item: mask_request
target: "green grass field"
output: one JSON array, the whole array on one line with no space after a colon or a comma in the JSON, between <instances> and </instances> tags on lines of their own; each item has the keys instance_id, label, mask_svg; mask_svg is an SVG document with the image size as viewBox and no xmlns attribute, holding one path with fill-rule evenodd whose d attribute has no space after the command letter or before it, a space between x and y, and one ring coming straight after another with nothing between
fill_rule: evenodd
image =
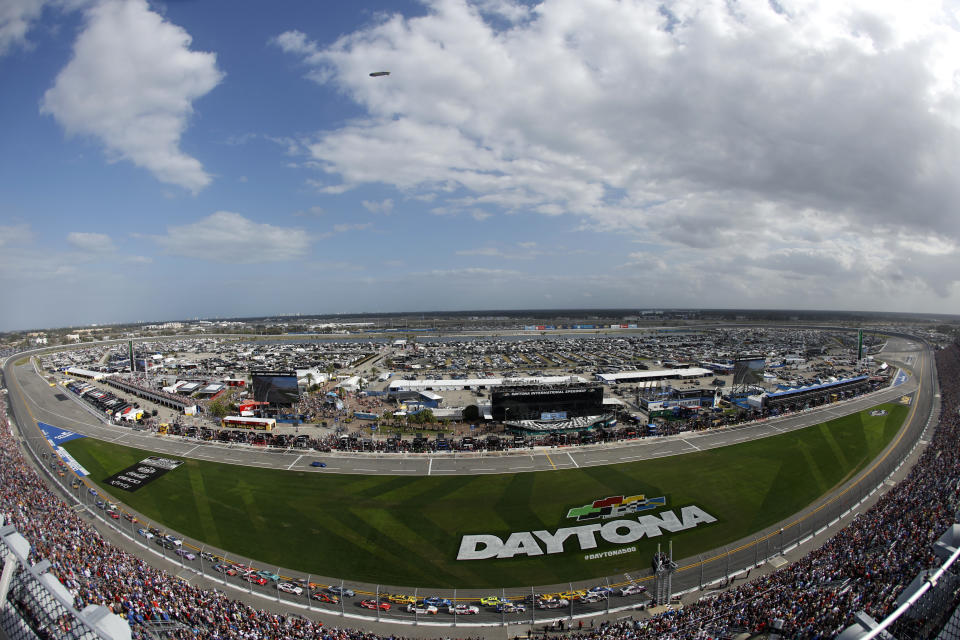
<instances>
[{"instance_id":1,"label":"green grass field","mask_svg":"<svg viewBox=\"0 0 960 640\"><path fill-rule=\"evenodd\" d=\"M890 404L885 417L872 417L866 411L799 431L717 449L655 460L559 471L473 476L363 476L271 470L192 460L134 493L109 488L119 501L179 532L239 555L273 565L324 575L397 586L446 587L505 587L556 583L598 577L647 567L657 543L673 539L675 557L689 557L750 535L799 511L865 467L895 435L907 414L907 406ZM668 510L694 503L719 520L715 523L634 543L637 553L586 561L574 539L568 540L563 554L503 559L456 561L463 534L491 533L505 539L512 532L577 526L566 517L567 510L610 495L666 496ZM148 452L85 438L64 445L98 482L148 456ZM596 552L618 548L599 538Z\"/></svg>"}]
</instances>

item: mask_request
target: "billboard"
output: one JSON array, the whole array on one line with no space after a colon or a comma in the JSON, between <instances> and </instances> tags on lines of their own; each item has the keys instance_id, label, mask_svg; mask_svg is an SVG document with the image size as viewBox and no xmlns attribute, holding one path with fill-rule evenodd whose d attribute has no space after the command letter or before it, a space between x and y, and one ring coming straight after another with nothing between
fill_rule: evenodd
<instances>
[{"instance_id":1,"label":"billboard","mask_svg":"<svg viewBox=\"0 0 960 640\"><path fill-rule=\"evenodd\" d=\"M299 391L296 373L292 371L253 371L251 375L254 400L260 402L266 402L274 406L291 406L299 402Z\"/></svg>"},{"instance_id":2,"label":"billboard","mask_svg":"<svg viewBox=\"0 0 960 640\"><path fill-rule=\"evenodd\" d=\"M745 385L758 384L763 381L763 375L765 364L765 360L763 356L746 356L748 357L739 358L734 361L734 366L733 385Z\"/></svg>"}]
</instances>

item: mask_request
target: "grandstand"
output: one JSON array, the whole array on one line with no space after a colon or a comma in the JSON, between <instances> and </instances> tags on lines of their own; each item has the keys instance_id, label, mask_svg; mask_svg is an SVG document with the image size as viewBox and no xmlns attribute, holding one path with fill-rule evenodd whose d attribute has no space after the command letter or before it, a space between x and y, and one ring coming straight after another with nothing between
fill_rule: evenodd
<instances>
[{"instance_id":1,"label":"grandstand","mask_svg":"<svg viewBox=\"0 0 960 640\"><path fill-rule=\"evenodd\" d=\"M632 640L648 638L711 638L764 635L791 638L869 638L884 628L895 638L958 638L957 614L958 594L952 568L958 556L956 517L960 501L960 347L953 345L935 353L940 378L939 399L933 415L935 427L923 453L906 477L836 535L798 561L723 592L707 595L683 607L649 616L617 616L597 626L567 633L577 640ZM4 599L2 614L19 626L4 627L8 635L19 638L111 638L104 629L84 625L89 605L104 607L127 619L134 639L158 637L226 639L261 638L376 640L396 636L328 626L298 615L282 615L253 607L220 591L202 589L150 565L110 543L55 495L21 452L1 406L0 414L0 512L32 549L29 561L22 551L16 561L5 551L2 583L14 572L13 563L56 578L75 600L57 619L41 618L24 597L12 612ZM450 637L450 632L438 631L436 637ZM5 544L11 530L2 529Z\"/></svg>"}]
</instances>

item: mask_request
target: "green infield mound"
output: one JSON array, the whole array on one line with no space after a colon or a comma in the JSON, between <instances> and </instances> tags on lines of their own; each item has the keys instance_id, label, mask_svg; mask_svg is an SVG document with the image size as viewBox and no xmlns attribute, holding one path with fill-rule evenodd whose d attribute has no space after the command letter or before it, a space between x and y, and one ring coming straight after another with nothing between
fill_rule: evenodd
<instances>
[{"instance_id":1,"label":"green infield mound","mask_svg":"<svg viewBox=\"0 0 960 640\"><path fill-rule=\"evenodd\" d=\"M102 484L104 479L153 454L88 438L71 441L64 445L100 485L119 500L172 529L232 553L272 565L323 575L382 584L430 587L504 587L561 583L646 568L657 544L673 540L675 558L688 557L733 542L795 514L864 468L893 438L907 414L907 406L887 404L885 416L863 412L790 433L697 453L645 461L558 471L472 476L370 476L282 471L186 459L184 464L131 494ZM551 536L563 528L614 522L590 515L578 522L575 516L600 499L645 496L652 508L615 518L634 521L671 510L680 518L682 508L694 505L717 520L617 545L595 534L596 548L580 550L584 538L568 534L559 554L523 555L536 550L524 544L514 557L457 560L464 535L490 534L506 542L512 533L537 531ZM634 547L637 552L605 554ZM547 546L536 538L537 550Z\"/></svg>"}]
</instances>

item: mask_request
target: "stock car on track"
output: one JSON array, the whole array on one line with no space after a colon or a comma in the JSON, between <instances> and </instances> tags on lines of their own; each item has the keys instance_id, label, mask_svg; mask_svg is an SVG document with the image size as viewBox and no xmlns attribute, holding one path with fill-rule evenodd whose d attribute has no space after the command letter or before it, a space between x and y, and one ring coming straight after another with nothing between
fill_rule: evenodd
<instances>
[{"instance_id":1,"label":"stock car on track","mask_svg":"<svg viewBox=\"0 0 960 640\"><path fill-rule=\"evenodd\" d=\"M358 604L362 607L368 609L375 610L379 609L385 611L389 611L391 608L391 603L382 601L378 603L377 600L371 599L366 599L368 600L363 600Z\"/></svg>"},{"instance_id":2,"label":"stock car on track","mask_svg":"<svg viewBox=\"0 0 960 640\"><path fill-rule=\"evenodd\" d=\"M303 588L292 583L288 582L282 582L277 584L277 589L281 591L295 595L301 595L303 592Z\"/></svg>"},{"instance_id":3,"label":"stock car on track","mask_svg":"<svg viewBox=\"0 0 960 640\"><path fill-rule=\"evenodd\" d=\"M620 589L620 596L628 596L641 594L646 592L647 588L645 586L634 584L630 584Z\"/></svg>"},{"instance_id":4,"label":"stock car on track","mask_svg":"<svg viewBox=\"0 0 960 640\"><path fill-rule=\"evenodd\" d=\"M489 596L480 599L480 604L483 606L496 606L503 603L509 603L509 600L503 599L497 596Z\"/></svg>"},{"instance_id":5,"label":"stock car on track","mask_svg":"<svg viewBox=\"0 0 960 640\"><path fill-rule=\"evenodd\" d=\"M433 615L437 614L438 610L435 606L424 605L422 604L408 604L405 611L419 615Z\"/></svg>"},{"instance_id":6,"label":"stock car on track","mask_svg":"<svg viewBox=\"0 0 960 640\"><path fill-rule=\"evenodd\" d=\"M406 594L389 594L381 596L381 597L395 604L407 605L408 604L415 604L416 600L414 597Z\"/></svg>"},{"instance_id":7,"label":"stock car on track","mask_svg":"<svg viewBox=\"0 0 960 640\"><path fill-rule=\"evenodd\" d=\"M355 592L351 589L338 586L331 586L326 588L326 592L341 597L355 597Z\"/></svg>"},{"instance_id":8,"label":"stock car on track","mask_svg":"<svg viewBox=\"0 0 960 640\"><path fill-rule=\"evenodd\" d=\"M251 583L261 585L265 585L269 582L265 579L253 573L244 575L243 578L244 580Z\"/></svg>"},{"instance_id":9,"label":"stock car on track","mask_svg":"<svg viewBox=\"0 0 960 640\"><path fill-rule=\"evenodd\" d=\"M333 595L320 591L312 594L311 598L318 601L330 604L337 604L341 601L337 596Z\"/></svg>"},{"instance_id":10,"label":"stock car on track","mask_svg":"<svg viewBox=\"0 0 960 640\"><path fill-rule=\"evenodd\" d=\"M518 613L526 611L526 606L522 604L518 604L510 602L500 602L495 607L495 611L499 613Z\"/></svg>"},{"instance_id":11,"label":"stock car on track","mask_svg":"<svg viewBox=\"0 0 960 640\"><path fill-rule=\"evenodd\" d=\"M460 604L455 604L457 605L449 606L447 610L449 614L456 615L470 615L479 613L479 607L474 605Z\"/></svg>"},{"instance_id":12,"label":"stock car on track","mask_svg":"<svg viewBox=\"0 0 960 640\"><path fill-rule=\"evenodd\" d=\"M278 582L280 578L279 575L267 570L262 570L257 572L258 576L266 579L273 582Z\"/></svg>"},{"instance_id":13,"label":"stock car on track","mask_svg":"<svg viewBox=\"0 0 960 640\"><path fill-rule=\"evenodd\" d=\"M176 550L176 555L180 556L186 560L192 561L196 559L196 555L193 553L181 547Z\"/></svg>"},{"instance_id":14,"label":"stock car on track","mask_svg":"<svg viewBox=\"0 0 960 640\"><path fill-rule=\"evenodd\" d=\"M423 598L423 604L440 608L443 607L449 607L453 606L453 602L448 599L434 596L431 596Z\"/></svg>"},{"instance_id":15,"label":"stock car on track","mask_svg":"<svg viewBox=\"0 0 960 640\"><path fill-rule=\"evenodd\" d=\"M154 534L147 530L142 528L141 528L137 530L138 535L140 535L144 537L148 540L154 538Z\"/></svg>"},{"instance_id":16,"label":"stock car on track","mask_svg":"<svg viewBox=\"0 0 960 640\"><path fill-rule=\"evenodd\" d=\"M227 564L220 563L213 566L214 570L229 576L234 576L238 573L236 569L231 566Z\"/></svg>"},{"instance_id":17,"label":"stock car on track","mask_svg":"<svg viewBox=\"0 0 960 640\"><path fill-rule=\"evenodd\" d=\"M537 607L543 609L555 609L569 606L570 602L569 600L560 598L552 598L548 599L542 599L537 602Z\"/></svg>"}]
</instances>

